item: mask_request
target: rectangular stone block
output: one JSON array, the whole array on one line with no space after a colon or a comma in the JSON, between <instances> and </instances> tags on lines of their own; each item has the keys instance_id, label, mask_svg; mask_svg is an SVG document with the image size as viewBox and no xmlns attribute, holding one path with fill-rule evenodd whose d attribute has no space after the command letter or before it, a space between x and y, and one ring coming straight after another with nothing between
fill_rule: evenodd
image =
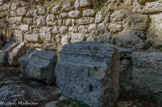
<instances>
[{"instance_id":1,"label":"rectangular stone block","mask_svg":"<svg viewBox=\"0 0 162 107\"><path fill-rule=\"evenodd\" d=\"M23 56L26 52L26 47L25 43L21 42L23 43L21 43L10 51L8 54L9 56L8 57L8 61L9 65L18 65L19 63L18 64L18 59Z\"/></svg>"},{"instance_id":2,"label":"rectangular stone block","mask_svg":"<svg viewBox=\"0 0 162 107\"><path fill-rule=\"evenodd\" d=\"M11 43L7 43L0 51L0 63L4 64L8 64L9 61L8 60L9 55L8 54L11 50L17 46L19 44L16 42L9 42Z\"/></svg>"},{"instance_id":3,"label":"rectangular stone block","mask_svg":"<svg viewBox=\"0 0 162 107\"><path fill-rule=\"evenodd\" d=\"M91 107L109 107L113 106L119 95L119 69L120 63L119 58L119 54L116 48L112 45L94 42L79 42L77 43L69 44L65 45L61 53L60 59L57 64L55 72L56 76L56 81L58 86L61 90L64 95L71 98L75 100L78 100L86 104Z\"/></svg>"},{"instance_id":4,"label":"rectangular stone block","mask_svg":"<svg viewBox=\"0 0 162 107\"><path fill-rule=\"evenodd\" d=\"M52 51L47 51L38 49L34 49L32 48L30 49L29 49L25 55L19 59L19 63L21 64L21 71L23 74L24 78L29 79L35 79L40 80L46 83L47 84L52 84L54 81L55 80L54 71L57 59L57 55L56 53Z\"/></svg>"},{"instance_id":5,"label":"rectangular stone block","mask_svg":"<svg viewBox=\"0 0 162 107\"><path fill-rule=\"evenodd\" d=\"M134 85L134 89L138 92L138 91L142 93L142 94L146 94L148 97L148 95L152 95L161 101L162 101L162 53L160 52L154 52L150 53L142 52L133 52L131 56L132 58L133 67L131 77L131 84Z\"/></svg>"}]
</instances>

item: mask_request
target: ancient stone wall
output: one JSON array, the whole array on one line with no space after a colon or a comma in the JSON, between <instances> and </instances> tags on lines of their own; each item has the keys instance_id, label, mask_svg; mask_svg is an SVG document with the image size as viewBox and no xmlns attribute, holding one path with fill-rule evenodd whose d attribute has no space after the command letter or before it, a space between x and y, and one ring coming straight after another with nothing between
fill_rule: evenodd
<instances>
[{"instance_id":1,"label":"ancient stone wall","mask_svg":"<svg viewBox=\"0 0 162 107\"><path fill-rule=\"evenodd\" d=\"M121 46L131 48L143 50L151 50L155 48L160 49L162 44L161 29L161 22L162 2L157 0L113 0L107 1L104 6L100 6L102 3L98 7L98 9L94 9L95 7L91 0L72 0L59 5L52 6L44 5L35 5L30 2L10 2L4 3L4 0L1 0L0 7L0 22L4 22L7 23L7 27L6 34L12 35L17 42L25 42L27 45L27 47L34 47L41 48L49 50L55 50L60 51L65 44L70 43L81 41L97 41L106 43L110 43Z\"/></svg>"}]
</instances>

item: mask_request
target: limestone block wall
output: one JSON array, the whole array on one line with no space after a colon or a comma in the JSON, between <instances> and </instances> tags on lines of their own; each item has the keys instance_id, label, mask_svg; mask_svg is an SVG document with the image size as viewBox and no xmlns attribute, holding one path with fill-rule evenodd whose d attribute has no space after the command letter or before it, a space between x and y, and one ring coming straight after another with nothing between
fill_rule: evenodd
<instances>
[{"instance_id":1,"label":"limestone block wall","mask_svg":"<svg viewBox=\"0 0 162 107\"><path fill-rule=\"evenodd\" d=\"M7 30L5 30L10 37L12 35L17 42L25 42L27 45L27 47L34 47L41 48L49 50L55 50L60 51L65 44L70 43L81 41L97 41L106 43L110 43L124 47L132 48L137 49L143 50L157 49L161 48L162 44L162 39L161 35L162 27L161 29L162 9L162 4L161 0L111 0L106 2L104 6L98 9L94 9L93 1L89 0L72 0L64 3L60 5L56 5L52 7L45 5L44 6L38 5L34 5L30 2L10 2L4 3L4 0L1 0L0 7L0 22L7 23ZM4 27L2 23L2 29Z\"/></svg>"}]
</instances>

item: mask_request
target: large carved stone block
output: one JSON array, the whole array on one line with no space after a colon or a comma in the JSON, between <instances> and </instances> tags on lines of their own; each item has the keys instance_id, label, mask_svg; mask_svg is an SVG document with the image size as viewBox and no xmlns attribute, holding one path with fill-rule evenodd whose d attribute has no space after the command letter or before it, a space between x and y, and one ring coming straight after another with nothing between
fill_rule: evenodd
<instances>
[{"instance_id":1,"label":"large carved stone block","mask_svg":"<svg viewBox=\"0 0 162 107\"><path fill-rule=\"evenodd\" d=\"M55 72L56 74L56 80L57 84L61 89L63 94L75 100L78 100L85 103L91 107L108 107L113 106L115 102L119 95L119 64L120 66L119 55L117 49L113 46L108 44L104 44L95 42L80 42L76 43L70 44L65 45L62 51L61 52L61 58L59 62L57 63Z\"/></svg>"}]
</instances>

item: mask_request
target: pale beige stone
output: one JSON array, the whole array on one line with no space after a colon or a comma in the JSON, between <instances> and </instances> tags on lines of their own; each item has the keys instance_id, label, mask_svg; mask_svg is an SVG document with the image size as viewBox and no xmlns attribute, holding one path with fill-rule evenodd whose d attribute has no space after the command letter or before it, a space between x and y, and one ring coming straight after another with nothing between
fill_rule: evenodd
<instances>
[{"instance_id":1,"label":"pale beige stone","mask_svg":"<svg viewBox=\"0 0 162 107\"><path fill-rule=\"evenodd\" d=\"M41 8L43 7L37 9L39 10L37 11L38 15L43 16L41 15L45 15L47 11L46 8Z\"/></svg>"},{"instance_id":2,"label":"pale beige stone","mask_svg":"<svg viewBox=\"0 0 162 107\"><path fill-rule=\"evenodd\" d=\"M73 25L72 24L72 19L64 19L64 23L63 21L64 25L69 26Z\"/></svg>"},{"instance_id":3,"label":"pale beige stone","mask_svg":"<svg viewBox=\"0 0 162 107\"><path fill-rule=\"evenodd\" d=\"M54 26L52 30L52 33L56 34L59 33L58 26Z\"/></svg>"},{"instance_id":4,"label":"pale beige stone","mask_svg":"<svg viewBox=\"0 0 162 107\"><path fill-rule=\"evenodd\" d=\"M59 32L64 34L65 33L67 32L68 28L67 26L61 26L59 30Z\"/></svg>"},{"instance_id":5,"label":"pale beige stone","mask_svg":"<svg viewBox=\"0 0 162 107\"><path fill-rule=\"evenodd\" d=\"M69 13L65 12L60 14L61 18L67 18L68 16L68 14Z\"/></svg>"},{"instance_id":6,"label":"pale beige stone","mask_svg":"<svg viewBox=\"0 0 162 107\"><path fill-rule=\"evenodd\" d=\"M63 46L69 43L70 41L70 36L68 35L66 35L62 37L61 40L61 45Z\"/></svg>"},{"instance_id":7,"label":"pale beige stone","mask_svg":"<svg viewBox=\"0 0 162 107\"><path fill-rule=\"evenodd\" d=\"M46 20L45 16L41 16L37 17L37 20L36 21L38 26L43 26L47 23L46 22L45 18Z\"/></svg>"},{"instance_id":8,"label":"pale beige stone","mask_svg":"<svg viewBox=\"0 0 162 107\"><path fill-rule=\"evenodd\" d=\"M80 25L85 25L93 23L95 19L92 17L83 17L79 19L78 22Z\"/></svg>"},{"instance_id":9,"label":"pale beige stone","mask_svg":"<svg viewBox=\"0 0 162 107\"><path fill-rule=\"evenodd\" d=\"M68 12L68 16L71 18L79 18L81 15L81 11L77 10L72 11Z\"/></svg>"},{"instance_id":10,"label":"pale beige stone","mask_svg":"<svg viewBox=\"0 0 162 107\"><path fill-rule=\"evenodd\" d=\"M88 27L90 26L87 25L82 25L78 27L79 34L80 33L86 34L89 33Z\"/></svg>"},{"instance_id":11,"label":"pale beige stone","mask_svg":"<svg viewBox=\"0 0 162 107\"><path fill-rule=\"evenodd\" d=\"M110 17L110 20L114 22L122 21L125 17L126 19L127 13L125 10L116 10L118 11L113 12Z\"/></svg>"},{"instance_id":12,"label":"pale beige stone","mask_svg":"<svg viewBox=\"0 0 162 107\"><path fill-rule=\"evenodd\" d=\"M78 26L73 26L69 27L69 32L77 33L78 31Z\"/></svg>"},{"instance_id":13,"label":"pale beige stone","mask_svg":"<svg viewBox=\"0 0 162 107\"><path fill-rule=\"evenodd\" d=\"M49 14L48 16L47 14L46 21L47 25L53 25L55 20L56 20L55 15L53 14Z\"/></svg>"},{"instance_id":14,"label":"pale beige stone","mask_svg":"<svg viewBox=\"0 0 162 107\"><path fill-rule=\"evenodd\" d=\"M38 42L39 40L39 34L33 34L28 33L24 34L24 41L34 42Z\"/></svg>"},{"instance_id":15,"label":"pale beige stone","mask_svg":"<svg viewBox=\"0 0 162 107\"><path fill-rule=\"evenodd\" d=\"M94 30L97 30L97 24L90 24L88 28L88 29L90 32Z\"/></svg>"},{"instance_id":16,"label":"pale beige stone","mask_svg":"<svg viewBox=\"0 0 162 107\"><path fill-rule=\"evenodd\" d=\"M57 5L52 8L52 13L56 14L60 14L61 12L61 8L63 8L59 5Z\"/></svg>"},{"instance_id":17,"label":"pale beige stone","mask_svg":"<svg viewBox=\"0 0 162 107\"><path fill-rule=\"evenodd\" d=\"M29 25L23 24L24 25L20 25L19 28L20 30L25 32L29 30Z\"/></svg>"},{"instance_id":18,"label":"pale beige stone","mask_svg":"<svg viewBox=\"0 0 162 107\"><path fill-rule=\"evenodd\" d=\"M119 32L123 29L122 24L121 22L118 22L114 23L110 23L109 28L110 32L114 33L118 33Z\"/></svg>"},{"instance_id":19,"label":"pale beige stone","mask_svg":"<svg viewBox=\"0 0 162 107\"><path fill-rule=\"evenodd\" d=\"M21 24L22 22L22 16L18 16L20 17L14 17L15 22L14 20L14 22L17 24Z\"/></svg>"},{"instance_id":20,"label":"pale beige stone","mask_svg":"<svg viewBox=\"0 0 162 107\"><path fill-rule=\"evenodd\" d=\"M95 10L91 9L86 9L88 10L83 10L83 17L95 16L95 12L96 14Z\"/></svg>"},{"instance_id":21,"label":"pale beige stone","mask_svg":"<svg viewBox=\"0 0 162 107\"><path fill-rule=\"evenodd\" d=\"M15 41L19 43L23 42L23 38L24 36L23 32L19 30L15 30L14 33L14 39L17 40Z\"/></svg>"},{"instance_id":22,"label":"pale beige stone","mask_svg":"<svg viewBox=\"0 0 162 107\"><path fill-rule=\"evenodd\" d=\"M24 16L26 14L27 10L26 8L22 7L20 8L18 8L17 11L16 11L18 16Z\"/></svg>"},{"instance_id":23,"label":"pale beige stone","mask_svg":"<svg viewBox=\"0 0 162 107\"><path fill-rule=\"evenodd\" d=\"M66 1L68 2L64 2L62 6L62 12L65 12L70 11L74 9L74 6L72 2L70 1Z\"/></svg>"},{"instance_id":24,"label":"pale beige stone","mask_svg":"<svg viewBox=\"0 0 162 107\"><path fill-rule=\"evenodd\" d=\"M103 21L104 19L103 13L102 12L98 12L95 17L95 23L99 23Z\"/></svg>"},{"instance_id":25,"label":"pale beige stone","mask_svg":"<svg viewBox=\"0 0 162 107\"><path fill-rule=\"evenodd\" d=\"M72 43L76 42L83 41L85 37L84 38L84 34L80 33L72 33L71 36L71 41Z\"/></svg>"}]
</instances>

